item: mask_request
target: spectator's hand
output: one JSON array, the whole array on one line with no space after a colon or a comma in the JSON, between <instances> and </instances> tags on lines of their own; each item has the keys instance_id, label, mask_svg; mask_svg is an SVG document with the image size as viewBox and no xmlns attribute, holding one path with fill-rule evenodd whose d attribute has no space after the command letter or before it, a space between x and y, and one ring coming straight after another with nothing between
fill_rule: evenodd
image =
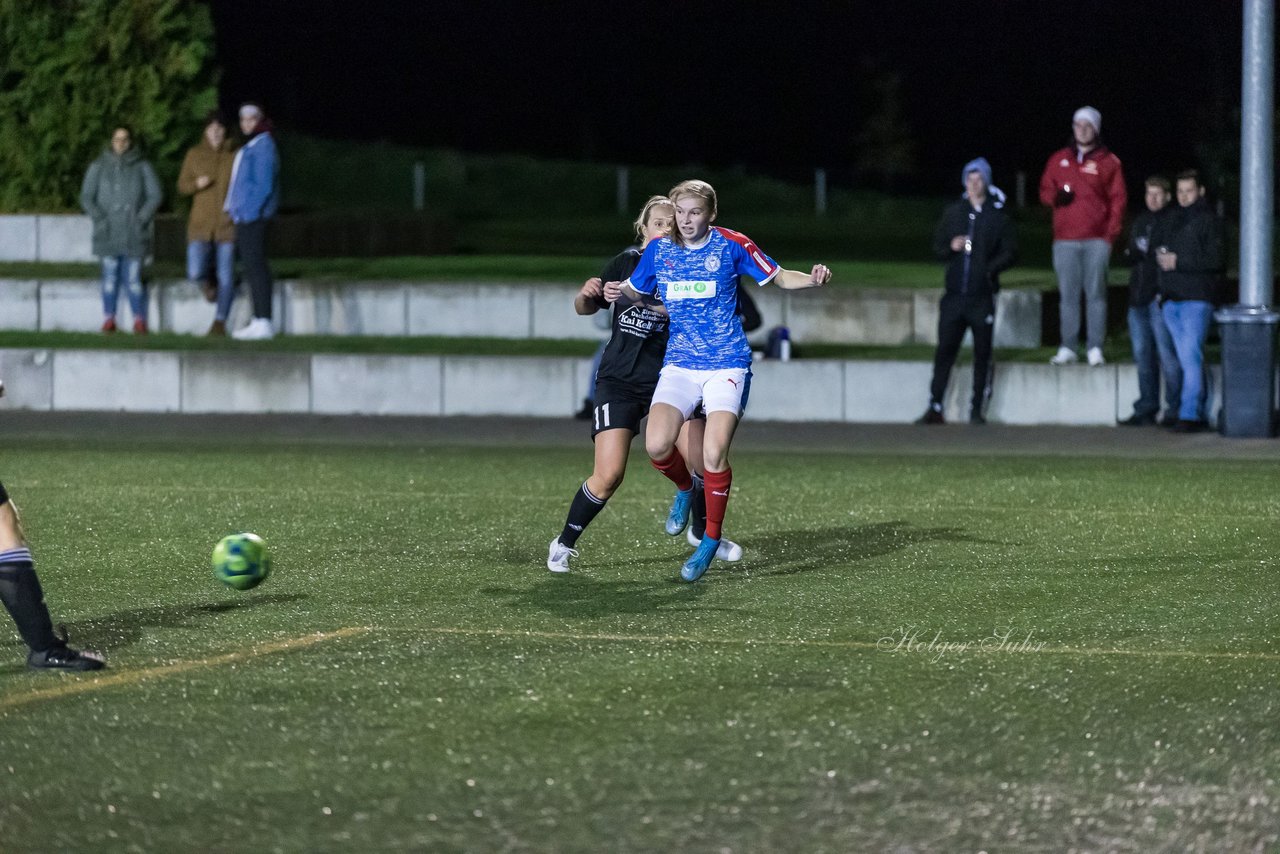
<instances>
[{"instance_id":1,"label":"spectator's hand","mask_svg":"<svg viewBox=\"0 0 1280 854\"><path fill-rule=\"evenodd\" d=\"M1054 200L1054 207L1064 207L1070 204L1074 201L1075 195L1068 185L1065 185L1058 190Z\"/></svg>"},{"instance_id":2,"label":"spectator's hand","mask_svg":"<svg viewBox=\"0 0 1280 854\"><path fill-rule=\"evenodd\" d=\"M622 297L622 282L613 281L605 284L603 290L604 299L611 304L616 302Z\"/></svg>"},{"instance_id":3,"label":"spectator's hand","mask_svg":"<svg viewBox=\"0 0 1280 854\"><path fill-rule=\"evenodd\" d=\"M816 286L822 286L829 282L831 278L831 270L823 264L818 264L813 267L811 275L811 282Z\"/></svg>"},{"instance_id":4,"label":"spectator's hand","mask_svg":"<svg viewBox=\"0 0 1280 854\"><path fill-rule=\"evenodd\" d=\"M197 176L195 183L197 190L203 190L212 184L212 179L206 175Z\"/></svg>"},{"instance_id":5,"label":"spectator's hand","mask_svg":"<svg viewBox=\"0 0 1280 854\"><path fill-rule=\"evenodd\" d=\"M966 237L965 235L958 235L953 237L950 243L950 249L954 252L959 252L963 250Z\"/></svg>"},{"instance_id":6,"label":"spectator's hand","mask_svg":"<svg viewBox=\"0 0 1280 854\"><path fill-rule=\"evenodd\" d=\"M1157 252L1156 259L1159 268L1164 271L1172 271L1176 269L1177 254L1169 251L1162 246Z\"/></svg>"},{"instance_id":7,"label":"spectator's hand","mask_svg":"<svg viewBox=\"0 0 1280 854\"><path fill-rule=\"evenodd\" d=\"M580 290L580 296L586 300L592 301L602 296L604 292L602 283L600 277L592 277L585 282Z\"/></svg>"}]
</instances>

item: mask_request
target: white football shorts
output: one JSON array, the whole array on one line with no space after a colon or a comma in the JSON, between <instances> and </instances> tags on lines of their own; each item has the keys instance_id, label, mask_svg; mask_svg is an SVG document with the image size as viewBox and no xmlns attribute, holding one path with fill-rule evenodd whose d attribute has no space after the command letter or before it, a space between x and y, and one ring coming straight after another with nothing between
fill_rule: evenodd
<instances>
[{"instance_id":1,"label":"white football shorts","mask_svg":"<svg viewBox=\"0 0 1280 854\"><path fill-rule=\"evenodd\" d=\"M735 368L715 370L697 370L668 365L662 368L651 404L667 404L679 410L687 420L701 401L706 412L727 411L738 417L743 415L748 400L751 376L750 368Z\"/></svg>"}]
</instances>

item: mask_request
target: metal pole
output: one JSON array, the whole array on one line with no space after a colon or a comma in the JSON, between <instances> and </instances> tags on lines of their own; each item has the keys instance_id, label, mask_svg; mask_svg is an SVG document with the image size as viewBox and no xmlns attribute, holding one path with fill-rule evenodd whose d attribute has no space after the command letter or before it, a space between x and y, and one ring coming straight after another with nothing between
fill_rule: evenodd
<instances>
[{"instance_id":1,"label":"metal pole","mask_svg":"<svg viewBox=\"0 0 1280 854\"><path fill-rule=\"evenodd\" d=\"M827 211L827 171L823 168L816 168L814 173L815 191L815 213L819 216L825 215Z\"/></svg>"},{"instance_id":2,"label":"metal pole","mask_svg":"<svg viewBox=\"0 0 1280 854\"><path fill-rule=\"evenodd\" d=\"M1242 145L1241 181L1240 304L1247 306L1269 306L1272 301L1273 144L1274 0L1244 0L1242 111L1241 141Z\"/></svg>"},{"instance_id":3,"label":"metal pole","mask_svg":"<svg viewBox=\"0 0 1280 854\"><path fill-rule=\"evenodd\" d=\"M618 166L616 172L616 200L617 213L620 215L626 215L629 211L629 169L625 166Z\"/></svg>"},{"instance_id":4,"label":"metal pole","mask_svg":"<svg viewBox=\"0 0 1280 854\"><path fill-rule=\"evenodd\" d=\"M1244 0L1241 122L1240 303L1215 312L1222 336L1223 396L1219 425L1223 435L1235 437L1265 437L1274 435L1276 423L1275 408L1276 330L1280 315L1269 308L1272 300L1273 144L1272 130L1274 101L1274 0Z\"/></svg>"},{"instance_id":5,"label":"metal pole","mask_svg":"<svg viewBox=\"0 0 1280 854\"><path fill-rule=\"evenodd\" d=\"M413 168L413 206L415 211L423 211L425 207L425 164L420 161L414 163Z\"/></svg>"}]
</instances>

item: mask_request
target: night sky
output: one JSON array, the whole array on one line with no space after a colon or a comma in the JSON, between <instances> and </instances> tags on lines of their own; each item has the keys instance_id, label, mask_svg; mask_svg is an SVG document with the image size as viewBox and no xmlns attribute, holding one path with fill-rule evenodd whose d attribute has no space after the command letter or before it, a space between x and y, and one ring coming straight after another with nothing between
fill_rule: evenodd
<instances>
[{"instance_id":1,"label":"night sky","mask_svg":"<svg viewBox=\"0 0 1280 854\"><path fill-rule=\"evenodd\" d=\"M1121 158L1133 188L1150 172L1197 165L1197 145L1238 136L1242 13L1238 1L1204 0L1198 2L989 0L863 3L828 2L614 4L603 2L416 2L301 0L212 2L225 107L247 98L261 98L282 128L336 138L376 139L481 152L515 152L606 162L741 167L786 178L804 179L823 165L841 185L852 185L858 136L877 103L870 81L896 76L904 120L915 142L916 172L895 189L935 193L957 184L959 166L980 153L992 160L997 182L1012 190L1013 172L1025 169L1034 183L1050 151L1068 142L1072 111L1086 102L1102 110L1104 140Z\"/></svg>"}]
</instances>

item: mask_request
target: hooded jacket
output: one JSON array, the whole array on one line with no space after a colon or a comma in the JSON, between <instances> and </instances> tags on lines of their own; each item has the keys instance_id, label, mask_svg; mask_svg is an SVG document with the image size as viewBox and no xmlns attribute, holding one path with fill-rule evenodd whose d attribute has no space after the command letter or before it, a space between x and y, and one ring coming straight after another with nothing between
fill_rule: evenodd
<instances>
[{"instance_id":1,"label":"hooded jacket","mask_svg":"<svg viewBox=\"0 0 1280 854\"><path fill-rule=\"evenodd\" d=\"M109 146L90 165L83 180L80 199L83 210L89 215L93 223L92 251L99 257L120 256L143 258L151 253L153 218L163 198L160 184L154 170L137 149L131 148L119 156Z\"/></svg>"},{"instance_id":2,"label":"hooded jacket","mask_svg":"<svg viewBox=\"0 0 1280 854\"><path fill-rule=\"evenodd\" d=\"M1127 194L1120 160L1102 144L1081 155L1074 145L1056 151L1048 158L1039 186L1039 198L1044 205L1053 207L1053 236L1055 240L1103 239L1113 244L1122 232L1122 222L1127 203ZM1068 185L1074 195L1070 203L1063 205L1056 204L1057 193Z\"/></svg>"},{"instance_id":3,"label":"hooded jacket","mask_svg":"<svg viewBox=\"0 0 1280 854\"><path fill-rule=\"evenodd\" d=\"M235 155L228 195L224 206L234 224L252 222L273 217L277 211L279 195L279 158L273 135L269 130L254 134Z\"/></svg>"},{"instance_id":4,"label":"hooded jacket","mask_svg":"<svg viewBox=\"0 0 1280 854\"><path fill-rule=\"evenodd\" d=\"M998 274L1012 266L1016 256L1016 238L1012 222L1003 211L1000 202L989 194L980 212L974 208L967 195L947 206L935 229L932 247L938 258L946 263L945 278L946 296L963 296L969 301L990 300L999 289ZM966 235L970 241L970 252L951 250L950 242L957 235Z\"/></svg>"}]
</instances>

